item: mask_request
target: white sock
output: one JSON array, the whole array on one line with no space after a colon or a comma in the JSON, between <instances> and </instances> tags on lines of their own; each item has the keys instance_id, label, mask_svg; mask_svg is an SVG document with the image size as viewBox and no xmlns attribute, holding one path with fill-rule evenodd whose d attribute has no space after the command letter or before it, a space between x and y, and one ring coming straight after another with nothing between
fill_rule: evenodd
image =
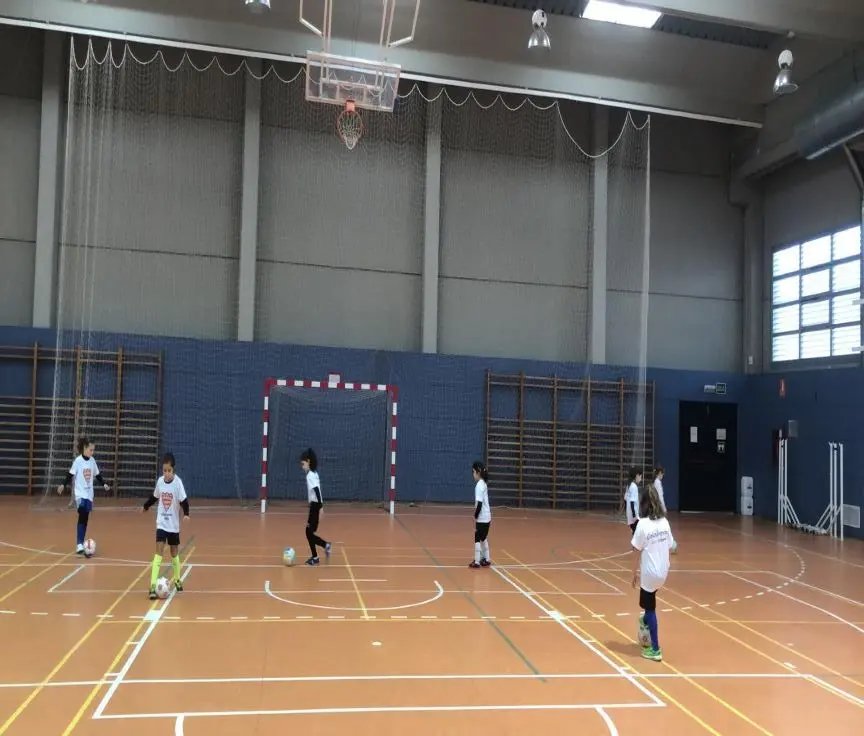
<instances>
[{"instance_id":1,"label":"white sock","mask_svg":"<svg viewBox=\"0 0 864 736\"><path fill-rule=\"evenodd\" d=\"M481 558L481 543L477 542L475 543L474 562L479 565Z\"/></svg>"},{"instance_id":2,"label":"white sock","mask_svg":"<svg viewBox=\"0 0 864 736\"><path fill-rule=\"evenodd\" d=\"M482 543L482 558L488 561L490 560L490 553L488 539Z\"/></svg>"}]
</instances>

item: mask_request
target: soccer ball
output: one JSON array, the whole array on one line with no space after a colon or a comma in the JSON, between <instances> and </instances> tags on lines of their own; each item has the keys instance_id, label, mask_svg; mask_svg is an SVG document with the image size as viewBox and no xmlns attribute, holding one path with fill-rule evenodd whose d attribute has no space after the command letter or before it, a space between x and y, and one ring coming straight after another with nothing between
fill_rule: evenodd
<instances>
[{"instance_id":1,"label":"soccer ball","mask_svg":"<svg viewBox=\"0 0 864 736\"><path fill-rule=\"evenodd\" d=\"M283 561L286 566L293 566L295 563L296 555L294 549L289 547L283 551Z\"/></svg>"},{"instance_id":2,"label":"soccer ball","mask_svg":"<svg viewBox=\"0 0 864 736\"><path fill-rule=\"evenodd\" d=\"M540 9L534 11L532 18L532 25L534 29L545 29L547 25L547 16L544 10Z\"/></svg>"},{"instance_id":3,"label":"soccer ball","mask_svg":"<svg viewBox=\"0 0 864 736\"><path fill-rule=\"evenodd\" d=\"M83 546L84 554L88 558L93 556L96 551L96 542L92 539L86 539Z\"/></svg>"},{"instance_id":4,"label":"soccer ball","mask_svg":"<svg viewBox=\"0 0 864 736\"><path fill-rule=\"evenodd\" d=\"M168 597L171 591L171 587L169 582L166 577L162 577L157 580L156 586L156 593L159 598L164 600Z\"/></svg>"},{"instance_id":5,"label":"soccer ball","mask_svg":"<svg viewBox=\"0 0 864 736\"><path fill-rule=\"evenodd\" d=\"M641 647L646 648L651 646L652 642L651 643L650 631L644 621L644 617L640 617L637 637L637 641Z\"/></svg>"}]
</instances>

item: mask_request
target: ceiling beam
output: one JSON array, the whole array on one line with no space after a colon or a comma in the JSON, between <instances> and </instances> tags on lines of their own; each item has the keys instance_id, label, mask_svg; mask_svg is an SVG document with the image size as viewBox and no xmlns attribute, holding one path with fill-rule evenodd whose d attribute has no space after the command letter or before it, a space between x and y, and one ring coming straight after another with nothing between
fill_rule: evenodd
<instances>
[{"instance_id":1,"label":"ceiling beam","mask_svg":"<svg viewBox=\"0 0 864 736\"><path fill-rule=\"evenodd\" d=\"M671 14L703 19L738 26L784 33L791 31L800 36L830 39L853 43L864 42L864 3L857 0L757 0L638 0L638 6L654 9Z\"/></svg>"},{"instance_id":2,"label":"ceiling beam","mask_svg":"<svg viewBox=\"0 0 864 736\"><path fill-rule=\"evenodd\" d=\"M416 42L390 51L388 59L402 65L404 76L470 86L498 87L513 91L751 126L761 126L763 111L752 91L749 71L761 60L762 52L638 29L564 19L556 25L550 54L530 53L526 47L530 24L527 18L502 9L484 16L486 23L472 22L472 11L486 7L461 0L442 0L426 17ZM274 17L264 24L245 12L220 17L214 12L194 18L154 12L145 1L137 9L57 0L4 0L0 14L14 23L71 32L275 59L305 60L306 50L316 45L314 37L302 31L295 19ZM333 52L375 59L381 50L371 43L345 38L333 38ZM686 74L681 75L681 58L692 59ZM450 22L440 25L443 14Z\"/></svg>"}]
</instances>

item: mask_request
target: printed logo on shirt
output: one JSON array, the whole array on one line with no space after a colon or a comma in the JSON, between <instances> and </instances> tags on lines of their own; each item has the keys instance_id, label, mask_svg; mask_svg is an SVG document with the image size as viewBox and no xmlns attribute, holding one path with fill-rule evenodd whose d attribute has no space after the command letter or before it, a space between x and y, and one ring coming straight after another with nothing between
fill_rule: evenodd
<instances>
[{"instance_id":1,"label":"printed logo on shirt","mask_svg":"<svg viewBox=\"0 0 864 736\"><path fill-rule=\"evenodd\" d=\"M170 510L173 502L174 497L173 493L165 492L163 491L161 495L161 501L163 506L166 511Z\"/></svg>"},{"instance_id":2,"label":"printed logo on shirt","mask_svg":"<svg viewBox=\"0 0 864 736\"><path fill-rule=\"evenodd\" d=\"M85 483L89 485L92 483L92 470L88 468L85 468L82 473Z\"/></svg>"}]
</instances>

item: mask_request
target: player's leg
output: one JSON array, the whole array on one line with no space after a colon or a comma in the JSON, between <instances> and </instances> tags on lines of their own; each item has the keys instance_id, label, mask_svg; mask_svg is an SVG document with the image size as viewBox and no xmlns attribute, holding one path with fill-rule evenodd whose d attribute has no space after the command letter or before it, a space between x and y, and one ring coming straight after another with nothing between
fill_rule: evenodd
<instances>
[{"instance_id":1,"label":"player's leg","mask_svg":"<svg viewBox=\"0 0 864 736\"><path fill-rule=\"evenodd\" d=\"M151 567L151 576L149 592L149 598L154 601L157 597L156 592L156 587L163 558L165 544L167 539L167 533L160 529L156 530L156 545L155 552Z\"/></svg>"},{"instance_id":2,"label":"player's leg","mask_svg":"<svg viewBox=\"0 0 864 736\"><path fill-rule=\"evenodd\" d=\"M176 591L183 592L183 586L181 578L181 562L179 552L180 537L179 533L168 533L168 542L172 558L173 583Z\"/></svg>"},{"instance_id":3,"label":"player's leg","mask_svg":"<svg viewBox=\"0 0 864 736\"><path fill-rule=\"evenodd\" d=\"M77 525L77 545L76 550L77 554L84 554L84 542L86 538L86 534L89 521L89 516L92 509L92 502L88 499L81 499L77 500L77 510L78 514Z\"/></svg>"},{"instance_id":4,"label":"player's leg","mask_svg":"<svg viewBox=\"0 0 864 736\"><path fill-rule=\"evenodd\" d=\"M485 567L491 566L491 558L488 538L491 522L483 524L481 544L481 552L482 554L480 564Z\"/></svg>"},{"instance_id":5,"label":"player's leg","mask_svg":"<svg viewBox=\"0 0 864 736\"><path fill-rule=\"evenodd\" d=\"M651 646L644 649L642 655L644 658L656 661L662 661L662 653L659 645L658 624L656 613L656 592L648 592L640 587L640 605L644 610L644 621L649 630L651 641Z\"/></svg>"},{"instance_id":6,"label":"player's leg","mask_svg":"<svg viewBox=\"0 0 864 736\"><path fill-rule=\"evenodd\" d=\"M309 512L306 529L306 537L311 553L311 558L305 562L309 565L314 565L319 563L319 559L317 551L317 547L323 547L328 558L331 552L331 544L316 534L320 521L320 507L316 504L310 504Z\"/></svg>"},{"instance_id":7,"label":"player's leg","mask_svg":"<svg viewBox=\"0 0 864 736\"><path fill-rule=\"evenodd\" d=\"M482 558L482 526L479 522L475 522L474 545L474 558L468 566L475 569L481 568L480 562Z\"/></svg>"}]
</instances>

